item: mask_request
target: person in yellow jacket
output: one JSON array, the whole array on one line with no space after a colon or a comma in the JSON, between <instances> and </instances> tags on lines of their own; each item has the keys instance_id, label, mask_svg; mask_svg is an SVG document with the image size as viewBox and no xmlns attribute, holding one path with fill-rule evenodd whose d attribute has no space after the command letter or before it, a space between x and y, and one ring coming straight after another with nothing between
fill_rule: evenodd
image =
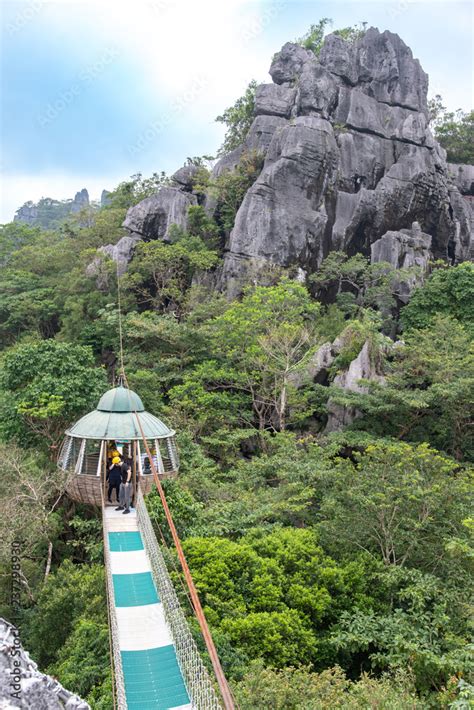
<instances>
[{"instance_id":1,"label":"person in yellow jacket","mask_svg":"<svg viewBox=\"0 0 474 710\"><path fill-rule=\"evenodd\" d=\"M113 489L115 490L117 503L119 503L120 486L122 478L122 471L121 460L120 456L116 456L112 458L112 462L107 473L107 479L109 484L108 489L108 502L112 503L111 497Z\"/></svg>"},{"instance_id":2,"label":"person in yellow jacket","mask_svg":"<svg viewBox=\"0 0 474 710\"><path fill-rule=\"evenodd\" d=\"M120 457L120 453L117 448L115 441L110 441L112 442L108 442L107 449L107 462L109 468L112 463L113 458Z\"/></svg>"}]
</instances>

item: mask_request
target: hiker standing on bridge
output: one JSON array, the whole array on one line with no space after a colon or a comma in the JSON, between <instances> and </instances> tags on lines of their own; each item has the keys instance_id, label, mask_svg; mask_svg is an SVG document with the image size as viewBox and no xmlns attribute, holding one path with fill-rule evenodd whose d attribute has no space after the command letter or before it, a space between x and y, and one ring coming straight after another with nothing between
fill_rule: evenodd
<instances>
[{"instance_id":1,"label":"hiker standing on bridge","mask_svg":"<svg viewBox=\"0 0 474 710\"><path fill-rule=\"evenodd\" d=\"M108 492L108 502L112 503L111 497L113 489L114 491L115 489L117 502L119 502L119 492L121 481L122 468L121 467L121 460L119 456L115 456L112 460L112 463L107 474L107 478L109 483Z\"/></svg>"},{"instance_id":2,"label":"hiker standing on bridge","mask_svg":"<svg viewBox=\"0 0 474 710\"><path fill-rule=\"evenodd\" d=\"M121 481L119 493L119 506L115 509L118 511L123 510L123 514L127 514L130 513L131 494L132 490L131 479L132 474L131 461L130 459L126 459L122 464L121 469Z\"/></svg>"}]
</instances>

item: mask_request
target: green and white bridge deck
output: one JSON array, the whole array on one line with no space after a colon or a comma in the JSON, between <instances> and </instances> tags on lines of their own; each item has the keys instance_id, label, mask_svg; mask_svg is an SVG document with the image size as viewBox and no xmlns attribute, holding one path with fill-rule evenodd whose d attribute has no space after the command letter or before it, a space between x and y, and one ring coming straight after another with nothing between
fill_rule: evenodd
<instances>
[{"instance_id":1,"label":"green and white bridge deck","mask_svg":"<svg viewBox=\"0 0 474 710\"><path fill-rule=\"evenodd\" d=\"M108 506L105 510L105 528L108 551L106 558L110 567L113 590L113 600L127 706L128 710L187 710L196 707L190 700L177 659L176 650L165 616L164 609L155 584L150 563L138 525L136 510L127 515Z\"/></svg>"}]
</instances>

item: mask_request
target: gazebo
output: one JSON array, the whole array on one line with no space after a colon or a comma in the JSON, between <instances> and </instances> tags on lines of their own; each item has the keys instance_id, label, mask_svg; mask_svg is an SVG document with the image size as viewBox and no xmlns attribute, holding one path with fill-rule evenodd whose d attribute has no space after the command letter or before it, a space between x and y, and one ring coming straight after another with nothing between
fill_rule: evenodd
<instances>
[{"instance_id":1,"label":"gazebo","mask_svg":"<svg viewBox=\"0 0 474 710\"><path fill-rule=\"evenodd\" d=\"M59 454L58 467L69 473L66 489L72 500L98 506L102 505L102 490L105 494L108 450L113 447L117 449L132 461L133 487L135 494L137 483L145 495L153 487L153 476L149 459L143 441L140 425L145 437L160 479L176 477L179 466L178 454L175 442L175 431L171 430L159 419L146 411L139 396L129 389L121 385L106 392L101 398L95 410L85 415L67 431Z\"/></svg>"}]
</instances>

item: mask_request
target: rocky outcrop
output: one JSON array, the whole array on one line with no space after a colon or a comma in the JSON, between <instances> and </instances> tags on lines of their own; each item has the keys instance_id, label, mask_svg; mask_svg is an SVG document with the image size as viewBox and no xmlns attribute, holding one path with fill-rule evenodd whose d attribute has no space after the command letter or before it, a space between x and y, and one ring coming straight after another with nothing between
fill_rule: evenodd
<instances>
[{"instance_id":1,"label":"rocky outcrop","mask_svg":"<svg viewBox=\"0 0 474 710\"><path fill-rule=\"evenodd\" d=\"M413 289L420 284L428 273L431 256L431 236L422 232L419 224L415 221L411 228L398 231L388 231L378 240L371 245L371 263L377 263L384 262L389 264L395 269L401 269L410 270L410 273L393 286L397 296L402 303L407 303Z\"/></svg>"},{"instance_id":2,"label":"rocky outcrop","mask_svg":"<svg viewBox=\"0 0 474 710\"><path fill-rule=\"evenodd\" d=\"M299 267L309 273L315 270L330 250L339 249L350 253L371 254L371 246L389 233L408 229L417 221L423 234L431 236L430 255L455 263L469 257L470 231L469 209L449 175L444 152L434 140L428 125L427 94L428 78L411 51L397 35L372 28L352 44L333 34L326 37L319 57L298 45L287 42L273 60L270 73L274 83L258 86L255 104L256 116L244 144L216 163L215 174L233 169L245 151L257 148L265 157L263 169L241 204L228 243L220 285L231 296L238 294L249 275L260 274L261 281L268 266Z\"/></svg>"},{"instance_id":3,"label":"rocky outcrop","mask_svg":"<svg viewBox=\"0 0 474 710\"><path fill-rule=\"evenodd\" d=\"M143 200L128 210L122 226L128 231L128 235L123 237L115 244L108 244L97 250L108 256L117 263L119 274L123 274L132 258L136 245L140 241L158 240L171 241L170 226L175 225L185 230L188 223L188 210L190 206L197 204L197 198L192 192L192 182L198 167L189 164L180 169L171 177L175 186L163 186L153 195ZM96 277L98 287L102 288L106 286L102 273L102 259L98 255L86 269L86 274L90 277Z\"/></svg>"},{"instance_id":4,"label":"rocky outcrop","mask_svg":"<svg viewBox=\"0 0 474 710\"><path fill-rule=\"evenodd\" d=\"M37 223L39 215L39 210L38 206L31 201L24 203L24 205L18 209L14 217L14 222L19 222L30 225L33 225Z\"/></svg>"},{"instance_id":5,"label":"rocky outcrop","mask_svg":"<svg viewBox=\"0 0 474 710\"><path fill-rule=\"evenodd\" d=\"M461 207L467 207L464 223L460 224L458 232L463 233L470 230L471 238L470 258L474 260L474 166L465 164L448 164L448 170L455 187L450 193L451 203L459 205L457 212L461 213Z\"/></svg>"},{"instance_id":6,"label":"rocky outcrop","mask_svg":"<svg viewBox=\"0 0 474 710\"><path fill-rule=\"evenodd\" d=\"M74 213L78 212L85 208L89 206L90 203L89 196L87 189L83 188L82 190L76 193L71 205L71 212Z\"/></svg>"},{"instance_id":7,"label":"rocky outcrop","mask_svg":"<svg viewBox=\"0 0 474 710\"><path fill-rule=\"evenodd\" d=\"M290 373L289 380L292 386L299 390L305 383L310 382L314 384L327 384L329 367L331 366L335 358L335 353L330 342L323 343L305 365L304 369L295 371Z\"/></svg>"},{"instance_id":8,"label":"rocky outcrop","mask_svg":"<svg viewBox=\"0 0 474 710\"><path fill-rule=\"evenodd\" d=\"M87 189L83 188L82 190L76 193L73 200L65 200L61 201L50 198L42 198L38 203L28 202L18 209L14 217L14 221L24 223L33 226L39 226L45 229L53 229L60 225L69 215L78 213L83 209L91 207Z\"/></svg>"},{"instance_id":9,"label":"rocky outcrop","mask_svg":"<svg viewBox=\"0 0 474 710\"><path fill-rule=\"evenodd\" d=\"M187 228L187 212L190 206L197 204L196 196L176 187L162 187L157 193L143 200L128 210L123 226L130 232L132 237L148 240L158 239L166 241L170 240L170 227L174 224L183 229Z\"/></svg>"},{"instance_id":10,"label":"rocky outcrop","mask_svg":"<svg viewBox=\"0 0 474 710\"><path fill-rule=\"evenodd\" d=\"M0 619L0 707L4 710L12 710L16 708L21 708L25 710L90 710L90 706L75 695L67 690L55 679L42 673L38 669L37 664L32 661L29 655L22 647L17 629L4 619Z\"/></svg>"},{"instance_id":11,"label":"rocky outcrop","mask_svg":"<svg viewBox=\"0 0 474 710\"><path fill-rule=\"evenodd\" d=\"M448 167L449 173L460 193L464 196L469 196L474 197L474 165L448 163Z\"/></svg>"},{"instance_id":12,"label":"rocky outcrop","mask_svg":"<svg viewBox=\"0 0 474 710\"><path fill-rule=\"evenodd\" d=\"M199 169L197 166L190 164L192 165L186 165L177 170L172 176L172 181L178 185L178 187L188 192L192 192L193 188L193 182L196 175Z\"/></svg>"},{"instance_id":13,"label":"rocky outcrop","mask_svg":"<svg viewBox=\"0 0 474 710\"><path fill-rule=\"evenodd\" d=\"M110 203L110 191L104 189L101 194L100 203L100 207L102 208L107 207Z\"/></svg>"},{"instance_id":14,"label":"rocky outcrop","mask_svg":"<svg viewBox=\"0 0 474 710\"><path fill-rule=\"evenodd\" d=\"M367 386L360 383L360 380L368 380L381 383L384 383L384 375L378 370L377 361L371 358L371 347L369 341L366 341L357 357L351 362L348 369L340 373L334 378L333 385L349 391L358 392L367 392ZM336 431L340 431L353 422L360 414L354 407L338 405L330 398L327 403L328 413L328 419L325 431L327 433Z\"/></svg>"}]
</instances>

